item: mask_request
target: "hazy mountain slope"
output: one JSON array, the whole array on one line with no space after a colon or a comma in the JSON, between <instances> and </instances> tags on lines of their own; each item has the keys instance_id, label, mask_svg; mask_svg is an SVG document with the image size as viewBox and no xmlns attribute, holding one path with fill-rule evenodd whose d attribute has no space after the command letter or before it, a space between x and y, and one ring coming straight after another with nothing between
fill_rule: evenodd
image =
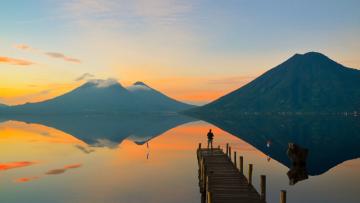
<instances>
[{"instance_id":1,"label":"hazy mountain slope","mask_svg":"<svg viewBox=\"0 0 360 203\"><path fill-rule=\"evenodd\" d=\"M60 114L83 113L109 113L113 114L124 113L141 113L145 112L149 113L158 112L174 112L187 109L193 107L193 106L173 100L157 91L149 88L152 91L140 91L138 90L130 91L122 86L116 81L112 80L92 80L77 88L65 94L46 101L35 103L29 103L11 107L8 113L35 114Z\"/></svg>"},{"instance_id":2,"label":"hazy mountain slope","mask_svg":"<svg viewBox=\"0 0 360 203\"><path fill-rule=\"evenodd\" d=\"M319 53L311 52L302 55L297 54L278 66L270 70L246 85L230 93L207 105L192 110L188 113L197 114L228 113L261 112L343 112L360 111L360 71L355 69L347 68Z\"/></svg>"},{"instance_id":3,"label":"hazy mountain slope","mask_svg":"<svg viewBox=\"0 0 360 203\"><path fill-rule=\"evenodd\" d=\"M193 106L180 102L171 98L141 82L136 82L131 86L127 88L134 96L137 100L144 101L155 110L171 110L180 111L186 109L188 109L195 106Z\"/></svg>"},{"instance_id":4,"label":"hazy mountain slope","mask_svg":"<svg viewBox=\"0 0 360 203\"><path fill-rule=\"evenodd\" d=\"M86 83L83 85L65 94L46 101L35 103L29 103L24 105L20 105L12 107L13 112L36 113L66 113L89 112L109 112L122 109L128 107L126 103L130 103L128 91L118 83L112 83L98 80L94 80Z\"/></svg>"}]
</instances>

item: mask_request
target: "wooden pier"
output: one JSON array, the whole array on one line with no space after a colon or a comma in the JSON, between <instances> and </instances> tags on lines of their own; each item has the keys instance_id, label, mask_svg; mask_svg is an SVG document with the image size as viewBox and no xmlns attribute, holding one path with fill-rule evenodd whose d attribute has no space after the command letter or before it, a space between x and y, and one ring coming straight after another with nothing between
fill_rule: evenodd
<instances>
[{"instance_id":1,"label":"wooden pier","mask_svg":"<svg viewBox=\"0 0 360 203\"><path fill-rule=\"evenodd\" d=\"M226 154L220 147L211 149L206 148L202 148L200 143L197 150L197 154L199 169L199 185L202 196L202 203L266 203L266 175L260 175L260 192L256 191L252 184L252 179L253 165L249 163L248 178L243 174L244 170L243 156L240 156L238 160L235 150L233 155L231 152L231 148L227 143L226 148ZM281 196L280 203L286 203L286 197ZM239 163L239 167L238 169L237 163ZM283 190L281 195L284 195Z\"/></svg>"}]
</instances>

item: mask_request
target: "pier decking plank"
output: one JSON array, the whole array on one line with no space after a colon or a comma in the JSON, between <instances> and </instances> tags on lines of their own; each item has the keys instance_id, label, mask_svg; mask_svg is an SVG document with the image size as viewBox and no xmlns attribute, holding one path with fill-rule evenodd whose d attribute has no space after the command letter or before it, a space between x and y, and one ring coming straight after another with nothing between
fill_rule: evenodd
<instances>
[{"instance_id":1,"label":"pier decking plank","mask_svg":"<svg viewBox=\"0 0 360 203\"><path fill-rule=\"evenodd\" d=\"M255 189L248 181L246 177L241 173L231 160L228 155L224 153L221 149L217 148L212 149L204 148L198 148L197 153L199 168L199 181L200 191L202 194L202 202L205 203L262 203L266 202L260 199L260 195Z\"/></svg>"}]
</instances>

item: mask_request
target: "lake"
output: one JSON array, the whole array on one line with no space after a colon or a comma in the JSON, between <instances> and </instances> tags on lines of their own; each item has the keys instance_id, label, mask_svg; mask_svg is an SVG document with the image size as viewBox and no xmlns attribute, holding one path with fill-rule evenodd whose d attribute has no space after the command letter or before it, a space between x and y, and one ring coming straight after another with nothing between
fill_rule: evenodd
<instances>
[{"instance_id":1,"label":"lake","mask_svg":"<svg viewBox=\"0 0 360 203\"><path fill-rule=\"evenodd\" d=\"M202 121L180 116L134 116L116 118L104 116L65 116L63 117L22 117L0 120L0 150L1 154L0 171L0 190L1 202L11 203L70 202L112 202L129 203L148 202L159 203L176 202L199 203L201 198L198 186L198 170L196 152L199 142L206 143L206 133L211 128L216 136L214 145L224 147L228 142L236 152L244 157L244 165L254 164L253 185L259 190L259 176L263 174L267 175L267 202L274 203L279 202L280 190L286 189L288 202L296 203L305 202L309 203L334 202L360 203L359 189L360 177L359 119L353 118L260 118L256 117L226 120L221 118ZM288 143L295 143L308 151L305 168L295 168L287 154ZM290 170L300 173L288 176Z\"/></svg>"}]
</instances>

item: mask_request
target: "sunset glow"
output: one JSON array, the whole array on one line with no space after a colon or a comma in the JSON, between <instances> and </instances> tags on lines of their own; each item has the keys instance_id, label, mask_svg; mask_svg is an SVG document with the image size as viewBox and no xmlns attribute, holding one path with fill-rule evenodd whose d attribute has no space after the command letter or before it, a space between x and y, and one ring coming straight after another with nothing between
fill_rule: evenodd
<instances>
[{"instance_id":1,"label":"sunset glow","mask_svg":"<svg viewBox=\"0 0 360 203\"><path fill-rule=\"evenodd\" d=\"M360 203L358 188L360 177L360 133L360 0L212 0L2 0L0 6L0 188L1 202L12 203L84 202L155 203L219 203L232 202L275 203L279 202L306 203Z\"/></svg>"},{"instance_id":2,"label":"sunset glow","mask_svg":"<svg viewBox=\"0 0 360 203\"><path fill-rule=\"evenodd\" d=\"M359 1L349 1L337 3L323 0L318 1L272 2L253 1L249 2L235 1L220 2L165 0L146 1L142 0L128 1L94 0L90 1L80 0L50 1L7 1L2 3L0 17L1 34L0 39L0 103L12 105L45 100L62 94L73 89L91 78L115 78L126 87L136 81L142 81L178 100L198 104L207 103L245 84L293 54L314 51L322 52L345 65L355 68L360 68L359 54L360 50L359 41L360 31L358 22L360 18ZM84 73L92 76L78 80ZM272 12L267 9L271 4Z\"/></svg>"}]
</instances>

